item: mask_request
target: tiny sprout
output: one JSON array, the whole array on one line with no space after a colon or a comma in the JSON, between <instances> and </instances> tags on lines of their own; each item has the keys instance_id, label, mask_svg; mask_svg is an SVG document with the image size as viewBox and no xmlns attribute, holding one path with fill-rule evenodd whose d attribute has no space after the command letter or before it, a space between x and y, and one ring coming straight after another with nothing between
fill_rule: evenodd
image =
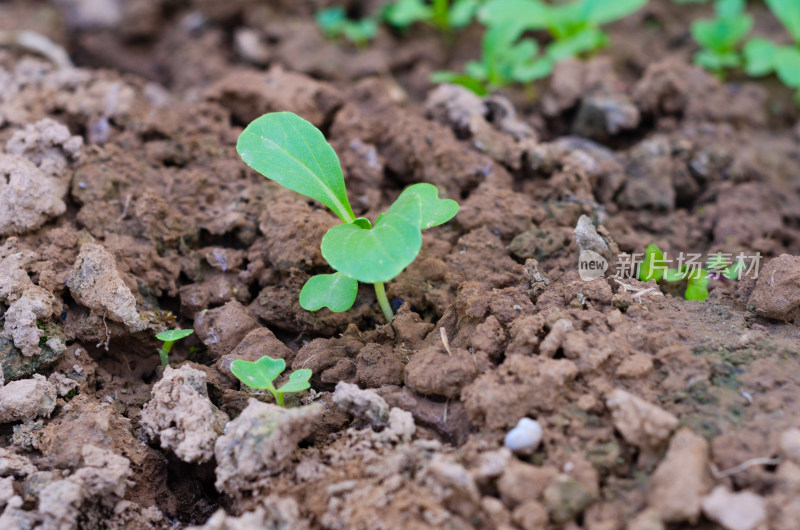
<instances>
[{"instance_id":1,"label":"tiny sprout","mask_svg":"<svg viewBox=\"0 0 800 530\"><path fill-rule=\"evenodd\" d=\"M709 295L707 288L710 278L719 279L723 277L729 280L737 280L744 269L744 264L740 261L729 265L720 253L710 257L705 268L697 266L693 267L684 264L678 269L667 267L668 261L658 246L651 243L646 249L643 261L639 268L638 278L643 281L656 280L656 281L675 282L686 280L687 284L684 294L684 299L702 301L707 299Z\"/></svg>"},{"instance_id":2,"label":"tiny sprout","mask_svg":"<svg viewBox=\"0 0 800 530\"><path fill-rule=\"evenodd\" d=\"M378 302L387 322L392 320L393 311L386 295L384 283L393 279L412 263L421 250L422 238L421 231L445 223L455 216L459 208L455 200L439 199L437 187L427 183L416 183L405 189L386 212L379 214L374 223L355 216L347 197L343 173L338 157L319 129L294 113L279 112L266 114L252 121L241 134L237 143L237 150L244 162L266 177L289 189L326 205L343 222L330 228L321 240L321 254L335 272L331 274L316 274L306 282L299 295L300 307L314 312L324 307L338 313L351 308L355 301L359 282L373 284Z\"/></svg>"},{"instance_id":3,"label":"tiny sprout","mask_svg":"<svg viewBox=\"0 0 800 530\"><path fill-rule=\"evenodd\" d=\"M188 336L195 332L191 329L177 329L175 330L168 330L157 334L156 338L164 342L159 352L162 366L167 366L169 363L168 355L172 348L175 342Z\"/></svg>"},{"instance_id":4,"label":"tiny sprout","mask_svg":"<svg viewBox=\"0 0 800 530\"><path fill-rule=\"evenodd\" d=\"M284 394L301 392L310 388L309 380L313 371L309 369L299 369L291 373L288 381L278 388L274 388L273 381L285 370L285 361L281 359L274 359L268 356L264 356L257 361L251 362L239 359L232 361L230 368L231 372L244 384L254 389L261 390L268 390L273 396L277 405L284 407Z\"/></svg>"}]
</instances>

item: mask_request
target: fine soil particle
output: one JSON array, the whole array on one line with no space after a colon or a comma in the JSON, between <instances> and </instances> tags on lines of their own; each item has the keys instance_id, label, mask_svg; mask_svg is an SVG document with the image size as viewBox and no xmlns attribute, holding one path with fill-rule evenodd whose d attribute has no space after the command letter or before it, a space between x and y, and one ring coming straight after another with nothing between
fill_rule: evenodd
<instances>
[{"instance_id":1,"label":"fine soil particle","mask_svg":"<svg viewBox=\"0 0 800 530\"><path fill-rule=\"evenodd\" d=\"M511 87L483 99L459 87L431 85L430 74L475 59L481 36L477 26L445 38L422 24L403 32L382 28L366 48L325 38L313 20L318 2L12 1L0 5L0 30L31 29L65 46L77 68L62 69L24 48L0 48L0 528L446 528L601 529L725 528L729 530L800 529L800 415L795 404L800 385L800 167L796 111L786 104L790 95L768 82L722 81L691 65L690 23L707 8L652 0L638 14L609 26L611 46L590 60L565 60L532 92ZM310 276L329 272L319 242L337 220L327 209L262 178L241 162L234 145L247 122L268 111L294 111L320 128L339 155L355 214L375 220L409 183L429 182L461 205L453 221L425 232L418 259L386 286L397 315L387 324L370 286L361 286L352 310L307 312L299 306L299 291ZM625 275L623 254L638 255L652 242L673 259L690 254L744 256L749 268L742 282L712 277L708 301L686 301L684 284L645 282ZM286 396L287 409L276 406L270 393L241 385L229 368L235 358L254 362L265 355L286 361L282 385L293 369L312 369L311 390ZM542 426L541 440L530 455L503 447L506 433L527 416ZM155 333L178 328L195 330L169 353L170 366L161 368ZM605 270L589 279L580 267L588 251L607 261ZM775 32L775 22L763 6L753 6L756 32ZM349 15L374 13L381 1L347 1Z\"/></svg>"}]
</instances>

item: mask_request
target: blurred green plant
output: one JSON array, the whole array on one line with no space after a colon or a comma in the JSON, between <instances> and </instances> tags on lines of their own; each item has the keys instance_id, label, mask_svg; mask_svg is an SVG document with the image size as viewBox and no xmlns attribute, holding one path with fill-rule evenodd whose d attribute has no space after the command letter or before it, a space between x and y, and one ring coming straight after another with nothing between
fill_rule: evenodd
<instances>
[{"instance_id":1,"label":"blurred green plant","mask_svg":"<svg viewBox=\"0 0 800 530\"><path fill-rule=\"evenodd\" d=\"M717 0L714 7L715 11L715 18L697 20L692 23L691 28L692 35L701 48L694 56L694 63L719 76L727 69L741 67L742 59L738 49L740 42L751 30L753 23L752 16L745 12L746 0Z\"/></svg>"},{"instance_id":2,"label":"blurred green plant","mask_svg":"<svg viewBox=\"0 0 800 530\"><path fill-rule=\"evenodd\" d=\"M748 41L743 50L745 61L745 71L749 76L759 77L769 75L774 73L783 84L796 91L795 100L800 106L800 0L765 0L771 11L784 26L793 39L793 45L779 45L767 39L761 38L754 38Z\"/></svg>"},{"instance_id":3,"label":"blurred green plant","mask_svg":"<svg viewBox=\"0 0 800 530\"><path fill-rule=\"evenodd\" d=\"M460 84L480 94L515 82L526 83L548 76L557 62L590 53L607 45L608 37L599 26L624 18L646 5L647 0L575 0L565 4L551 5L539 0L490 0L478 10L478 20L487 27L482 42L482 58L478 61L472 61L466 64L464 73L448 72L436 72L433 77L434 82L448 82ZM531 38L524 36L528 31L547 30L553 39L540 54L539 44Z\"/></svg>"},{"instance_id":4,"label":"blurred green plant","mask_svg":"<svg viewBox=\"0 0 800 530\"><path fill-rule=\"evenodd\" d=\"M396 0L387 6L383 12L383 19L391 26L402 29L406 28L417 22L427 23L435 27L444 33L449 33L456 29L461 29L471 23L482 0L432 0L430 4L422 0Z\"/></svg>"},{"instance_id":5,"label":"blurred green plant","mask_svg":"<svg viewBox=\"0 0 800 530\"><path fill-rule=\"evenodd\" d=\"M277 389L273 382L285 370L285 359L274 359L268 356L264 356L257 361L251 362L239 359L234 360L230 366L231 372L244 384L254 389L270 391L277 405L284 407L284 394L301 392L310 388L309 380L312 375L312 370L303 368L290 373L289 380Z\"/></svg>"},{"instance_id":6,"label":"blurred green plant","mask_svg":"<svg viewBox=\"0 0 800 530\"><path fill-rule=\"evenodd\" d=\"M703 301L707 299L709 295L707 287L711 278L719 279L724 277L729 280L737 280L745 267L743 262L729 263L721 253L713 254L707 261L704 267L684 265L677 269L668 267L666 258L660 248L654 244L649 244L646 249L643 260L639 267L638 277L641 281L660 280L671 283L686 281L686 288L684 294L684 299Z\"/></svg>"},{"instance_id":7,"label":"blurred green plant","mask_svg":"<svg viewBox=\"0 0 800 530\"><path fill-rule=\"evenodd\" d=\"M191 329L177 329L175 330L169 330L161 332L156 335L157 340L164 341L160 350L159 349L159 354L162 366L167 366L169 363L169 359L168 355L175 343L179 340L189 336L195 331Z\"/></svg>"},{"instance_id":8,"label":"blurred green plant","mask_svg":"<svg viewBox=\"0 0 800 530\"><path fill-rule=\"evenodd\" d=\"M317 23L328 38L334 39L343 37L357 46L362 47L375 37L377 31L378 23L376 19L372 17L366 17L358 20L354 20L347 17L347 13L343 7L337 6L318 11L315 16Z\"/></svg>"}]
</instances>

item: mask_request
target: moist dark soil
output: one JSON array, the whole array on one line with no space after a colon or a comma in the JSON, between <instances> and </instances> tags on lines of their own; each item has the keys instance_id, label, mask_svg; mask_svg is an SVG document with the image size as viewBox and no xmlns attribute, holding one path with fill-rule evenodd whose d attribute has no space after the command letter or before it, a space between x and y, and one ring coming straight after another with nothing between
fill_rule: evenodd
<instances>
[{"instance_id":1,"label":"moist dark soil","mask_svg":"<svg viewBox=\"0 0 800 530\"><path fill-rule=\"evenodd\" d=\"M403 33L382 29L366 48L326 39L314 23L314 11L332 2L167 0L17 1L0 2L0 32L31 30L63 47L76 67L66 67L21 45L0 45L0 357L5 385L0 390L0 528L341 528L800 529L800 126L791 93L772 80L718 79L692 65L691 20L709 14L710 7L657 1L609 28L611 46L590 59L560 63L550 78L526 89L510 88L483 99L452 86L435 87L428 78L436 70L459 67L478 54L478 26L448 38L423 25ZM410 183L429 182L462 206L454 221L425 232L419 258L386 287L397 316L385 323L370 286L362 286L352 310L307 312L298 305L299 290L311 275L330 271L319 250L321 237L338 220L324 206L281 188L247 168L234 149L239 134L250 120L271 111L293 111L320 127L340 157L355 214L373 219ZM641 253L654 242L671 257L684 253L759 256L758 266L739 281L711 280L708 301L686 301L681 285L646 283L622 274L619 255ZM232 359L256 360L264 355L285 359L289 369L311 368L311 389L277 409L269 395L243 388L229 370ZM543 430L542 442L527 452L506 449L503 437L524 417L535 419ZM161 368L155 334L169 327L195 330L170 353L170 368ZM579 273L579 254L597 250L610 264L604 275L586 281ZM762 6L756 7L756 34L778 35L778 24ZM378 0L346 1L352 14L375 11Z\"/></svg>"}]
</instances>

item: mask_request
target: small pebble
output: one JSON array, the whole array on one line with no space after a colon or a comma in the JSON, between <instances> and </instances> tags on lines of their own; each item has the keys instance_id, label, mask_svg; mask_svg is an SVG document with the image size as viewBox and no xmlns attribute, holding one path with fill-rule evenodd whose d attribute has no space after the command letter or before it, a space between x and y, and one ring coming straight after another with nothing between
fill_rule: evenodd
<instances>
[{"instance_id":1,"label":"small pebble","mask_svg":"<svg viewBox=\"0 0 800 530\"><path fill-rule=\"evenodd\" d=\"M512 430L507 433L504 440L505 447L517 453L529 454L535 451L542 441L543 431L541 426L537 421L523 416Z\"/></svg>"}]
</instances>

